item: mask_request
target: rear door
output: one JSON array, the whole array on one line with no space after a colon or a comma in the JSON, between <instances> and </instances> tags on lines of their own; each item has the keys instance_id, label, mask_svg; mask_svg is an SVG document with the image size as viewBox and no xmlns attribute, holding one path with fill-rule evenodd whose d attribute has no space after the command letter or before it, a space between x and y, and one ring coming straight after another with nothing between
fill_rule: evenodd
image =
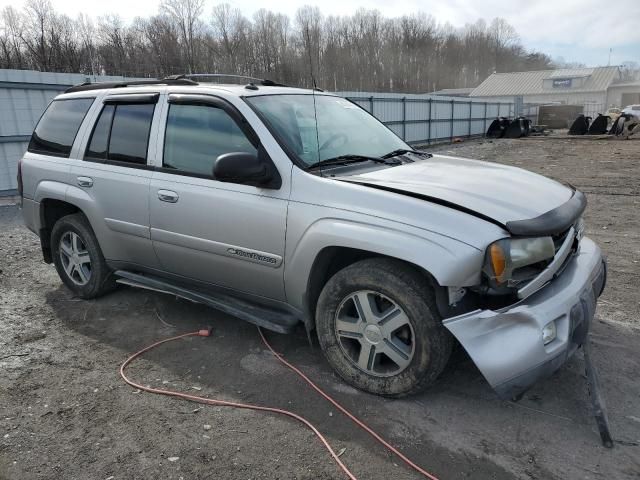
<instances>
[{"instance_id":1,"label":"rear door","mask_svg":"<svg viewBox=\"0 0 640 480\"><path fill-rule=\"evenodd\" d=\"M150 190L151 238L163 269L180 276L278 300L284 299L283 267L288 191L285 187L278 190L265 189L254 186L216 181L212 175L213 161L221 154L233 152L256 152L260 145L258 137L235 107L218 97L202 95L173 95L169 96L165 129L162 142L163 152L158 152L156 170L152 177Z\"/></svg>"},{"instance_id":2,"label":"rear door","mask_svg":"<svg viewBox=\"0 0 640 480\"><path fill-rule=\"evenodd\" d=\"M158 266L158 260L153 250L150 238L148 193L152 169L147 159L154 146L149 143L155 118L160 114L156 108L159 97L159 93L123 94L105 96L88 138L82 161L72 166L72 180L83 193L75 193L89 204L93 216L90 220L99 240L106 259L115 262L121 262L125 268L140 265L153 268Z\"/></svg>"}]
</instances>

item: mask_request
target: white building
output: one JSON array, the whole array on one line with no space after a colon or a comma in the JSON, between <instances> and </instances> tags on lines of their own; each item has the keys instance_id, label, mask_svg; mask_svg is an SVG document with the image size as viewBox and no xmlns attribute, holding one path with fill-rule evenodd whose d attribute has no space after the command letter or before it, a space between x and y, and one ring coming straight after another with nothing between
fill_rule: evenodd
<instances>
[{"instance_id":1,"label":"white building","mask_svg":"<svg viewBox=\"0 0 640 480\"><path fill-rule=\"evenodd\" d=\"M471 92L470 97L479 97L511 102L515 97L519 97L524 105L558 104L583 106L585 115L595 116L599 113L604 113L609 107L623 107L629 104L640 102L640 82L622 82L620 69L616 66L604 67L548 70L506 73L494 73Z\"/></svg>"}]
</instances>

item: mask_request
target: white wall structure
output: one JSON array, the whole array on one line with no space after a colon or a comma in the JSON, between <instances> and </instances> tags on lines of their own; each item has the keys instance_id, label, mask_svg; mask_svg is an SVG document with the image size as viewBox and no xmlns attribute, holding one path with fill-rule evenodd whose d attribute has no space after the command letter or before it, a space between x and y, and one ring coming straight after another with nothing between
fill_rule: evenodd
<instances>
[{"instance_id":1,"label":"white wall structure","mask_svg":"<svg viewBox=\"0 0 640 480\"><path fill-rule=\"evenodd\" d=\"M603 113L611 106L621 107L621 92L640 92L640 84L636 83L626 84L622 83L620 70L618 66L604 67L548 70L525 72L501 73L495 73L490 76L481 84L471 92L470 98L488 98L501 101L511 100L515 97L521 97L524 105L561 104L583 106L584 114L594 117L599 113Z\"/></svg>"},{"instance_id":2,"label":"white wall structure","mask_svg":"<svg viewBox=\"0 0 640 480\"><path fill-rule=\"evenodd\" d=\"M640 104L640 81L628 82L612 85L608 91L608 101L613 105L623 108L630 104Z\"/></svg>"}]
</instances>

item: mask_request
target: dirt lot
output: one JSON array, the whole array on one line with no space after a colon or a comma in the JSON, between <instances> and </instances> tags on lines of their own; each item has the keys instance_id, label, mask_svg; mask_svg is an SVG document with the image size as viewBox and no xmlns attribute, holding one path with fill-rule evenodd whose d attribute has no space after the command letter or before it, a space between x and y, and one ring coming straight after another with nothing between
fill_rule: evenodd
<instances>
[{"instance_id":1,"label":"dirt lot","mask_svg":"<svg viewBox=\"0 0 640 480\"><path fill-rule=\"evenodd\" d=\"M325 432L337 450L346 449L341 457L361 479L418 478L283 368L264 350L255 328L206 308L159 294L123 288L103 299L88 302L74 298L62 287L53 267L42 263L37 238L25 230L16 207L0 207L0 479L128 479L267 478L296 479L343 478L311 433L290 420L265 414L198 405L139 392L122 383L117 369L128 354L160 338L210 325L215 329L213 337L180 341L151 352L131 369L131 376L146 384L163 385L226 399L289 408L304 415ZM465 143L437 148L444 152L516 165L570 182L588 194L587 233L600 243L609 258L609 284L599 304L592 337L595 362L600 370L616 445L611 451L601 447L589 407L580 352L552 378L537 385L518 403L499 401L470 362L464 359L452 365L435 388L419 396L393 402L352 390L333 375L318 350L309 348L303 332L290 336L268 335L277 349L413 459L443 479L575 479L640 479L640 292L640 142L530 139Z\"/></svg>"}]
</instances>

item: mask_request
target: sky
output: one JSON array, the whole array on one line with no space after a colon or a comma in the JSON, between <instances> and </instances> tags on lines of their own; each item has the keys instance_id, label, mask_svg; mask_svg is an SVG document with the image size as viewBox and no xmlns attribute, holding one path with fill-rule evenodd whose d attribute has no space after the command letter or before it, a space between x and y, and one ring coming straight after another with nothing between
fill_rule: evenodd
<instances>
[{"instance_id":1,"label":"sky","mask_svg":"<svg viewBox=\"0 0 640 480\"><path fill-rule=\"evenodd\" d=\"M590 66L618 65L626 61L640 62L640 0L627 0L615 2L604 2L600 0L386 0L324 0L318 3L311 0L282 0L270 3L253 0L226 0L249 17L261 7L293 16L298 7L305 5L318 5L324 15L345 15L354 13L358 8L378 9L384 16L391 17L421 11L430 14L440 23L448 23L458 28L482 18L488 22L495 17L503 17L516 28L525 47L543 52L554 58L563 57L565 61L583 63ZM108 13L117 13L127 21L137 16L147 16L157 13L160 0L111 0L107 2L94 0L51 0L56 10L74 17L79 13L79 4L83 12L95 18ZM0 0L0 8L9 5L20 8L25 0ZM206 0L205 15L216 4L225 0Z\"/></svg>"}]
</instances>

